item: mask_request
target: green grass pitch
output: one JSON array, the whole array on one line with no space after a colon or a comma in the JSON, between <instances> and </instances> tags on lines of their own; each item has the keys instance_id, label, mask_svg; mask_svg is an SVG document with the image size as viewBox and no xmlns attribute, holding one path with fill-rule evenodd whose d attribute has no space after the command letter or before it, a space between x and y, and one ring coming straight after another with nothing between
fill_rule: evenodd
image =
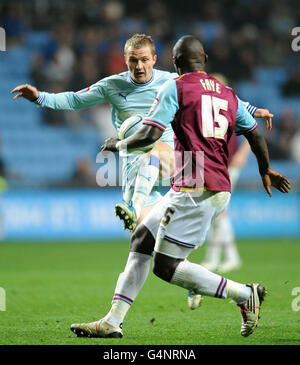
<instances>
[{"instance_id":1,"label":"green grass pitch","mask_svg":"<svg viewBox=\"0 0 300 365\"><path fill-rule=\"evenodd\" d=\"M244 339L240 334L241 319L238 308L227 300L205 297L201 308L191 311L187 306L187 294L185 290L161 281L150 273L145 285L130 310L123 324L124 337L120 339L100 339L78 338L69 330L70 323L92 321L101 318L109 309L117 278L119 274L124 268L128 253L128 242L84 242L72 243L66 242L56 243L52 242L38 243L12 242L0 244L0 286L6 290L6 311L0 311L0 344L11 345L88 345L92 344L105 345L274 345L300 345L300 311L292 311L292 301L298 301L292 294L293 288L300 287L299 260L300 254L300 239L293 240L239 240L239 248L244 264L240 270L226 276L240 282L262 282L267 288L268 294L262 308L259 326L252 336ZM204 253L204 248L200 248L191 255L190 260L194 262L200 262Z\"/></svg>"}]
</instances>

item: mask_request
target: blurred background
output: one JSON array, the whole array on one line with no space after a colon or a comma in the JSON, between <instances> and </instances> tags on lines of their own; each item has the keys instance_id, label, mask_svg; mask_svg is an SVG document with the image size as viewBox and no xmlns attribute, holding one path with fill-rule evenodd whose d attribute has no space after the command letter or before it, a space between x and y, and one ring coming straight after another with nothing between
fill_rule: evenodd
<instances>
[{"instance_id":1,"label":"blurred background","mask_svg":"<svg viewBox=\"0 0 300 365\"><path fill-rule=\"evenodd\" d=\"M98 187L95 176L100 166L95 159L104 139L115 134L111 121L109 104L102 104L86 110L74 112L42 109L25 100L13 101L10 91L19 84L31 83L41 90L55 93L69 90L78 91L106 76L126 70L123 57L124 42L136 32L148 33L155 40L158 58L157 68L173 71L171 52L175 41L184 34L195 34L202 40L209 56L207 72L222 73L241 98L258 107L268 108L275 115L271 132L267 131L263 122L259 122L268 144L273 167L283 173L292 181L293 191L285 197L275 193L271 200L263 191L255 160L252 154L243 170L230 206L230 213L238 237L300 237L300 52L292 51L292 29L300 24L300 3L296 0L204 0L200 1L144 0L44 0L10 1L0 0L0 26L6 30L6 52L0 52L0 176L1 235L3 239L111 239L129 237L113 214L114 205L121 200L120 187Z\"/></svg>"}]
</instances>

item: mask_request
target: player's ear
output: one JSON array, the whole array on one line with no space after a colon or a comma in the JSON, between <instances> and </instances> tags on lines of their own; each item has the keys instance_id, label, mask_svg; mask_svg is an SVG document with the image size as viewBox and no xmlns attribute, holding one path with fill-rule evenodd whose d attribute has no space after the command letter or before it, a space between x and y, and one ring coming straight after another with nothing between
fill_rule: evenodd
<instances>
[{"instance_id":1,"label":"player's ear","mask_svg":"<svg viewBox=\"0 0 300 365\"><path fill-rule=\"evenodd\" d=\"M207 63L208 59L208 55L205 53L204 57L205 65Z\"/></svg>"},{"instance_id":2,"label":"player's ear","mask_svg":"<svg viewBox=\"0 0 300 365\"><path fill-rule=\"evenodd\" d=\"M153 61L154 61L153 65L156 63L157 59L157 55L154 55L153 57Z\"/></svg>"},{"instance_id":3,"label":"player's ear","mask_svg":"<svg viewBox=\"0 0 300 365\"><path fill-rule=\"evenodd\" d=\"M173 57L173 62L174 64L177 68L181 66L182 62L182 58L180 56L176 55L174 56Z\"/></svg>"}]
</instances>

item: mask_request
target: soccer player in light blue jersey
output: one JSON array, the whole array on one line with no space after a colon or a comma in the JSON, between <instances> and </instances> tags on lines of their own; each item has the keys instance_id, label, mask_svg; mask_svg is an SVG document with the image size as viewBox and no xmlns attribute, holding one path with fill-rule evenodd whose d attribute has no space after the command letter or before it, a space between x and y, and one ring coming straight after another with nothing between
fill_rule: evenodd
<instances>
[{"instance_id":1,"label":"soccer player in light blue jersey","mask_svg":"<svg viewBox=\"0 0 300 365\"><path fill-rule=\"evenodd\" d=\"M78 92L65 92L54 94L39 91L31 85L21 85L15 88L11 93L18 93L14 98L24 97L42 107L46 107L58 110L79 110L91 107L107 101L111 106L112 122L118 133L125 120L135 115L146 116L161 85L168 80L177 76L177 74L158 70L153 68L157 59L154 42L151 37L143 34L136 34L126 42L124 49L125 61L129 71L107 77ZM155 185L160 173L162 178L163 171L169 171L172 175L173 157L173 130L169 127L148 155L127 154L123 160L123 193L124 203L117 206L116 212L125 223L125 227L133 231L136 225L162 197ZM165 168L166 163L171 166ZM130 216L128 220L124 218Z\"/></svg>"}]
</instances>

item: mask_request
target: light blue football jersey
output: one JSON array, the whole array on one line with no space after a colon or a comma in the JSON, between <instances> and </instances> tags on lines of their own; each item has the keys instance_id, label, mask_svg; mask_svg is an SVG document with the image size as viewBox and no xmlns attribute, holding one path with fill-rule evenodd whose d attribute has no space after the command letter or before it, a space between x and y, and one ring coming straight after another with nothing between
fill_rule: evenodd
<instances>
[{"instance_id":1,"label":"light blue football jersey","mask_svg":"<svg viewBox=\"0 0 300 365\"><path fill-rule=\"evenodd\" d=\"M129 71L124 72L104 78L89 87L77 92L64 92L55 94L46 92L39 92L39 96L35 103L41 106L59 110L79 110L91 107L100 103L107 102L110 104L112 115L112 122L118 133L123 121L132 116L139 114L143 116L147 115L152 104L160 88L166 81L177 77L178 75L175 73L153 69L152 77L148 82L141 84L136 82L132 79ZM167 142L173 143L173 132L170 125L160 139Z\"/></svg>"},{"instance_id":2,"label":"light blue football jersey","mask_svg":"<svg viewBox=\"0 0 300 365\"><path fill-rule=\"evenodd\" d=\"M130 117L138 114L145 117L148 113L161 87L166 81L178 77L177 73L172 73L155 69L153 69L152 78L147 82L142 84L136 82L132 79L129 71L124 72L104 78L89 87L77 92L48 93L39 91L39 96L35 103L41 106L59 110L79 110L88 108L96 105L100 103L108 102L110 104L112 116L112 122L118 133L120 127L125 120ZM160 139L172 145L173 143L173 131L170 125L169 125ZM256 108L244 101L245 107L252 116L255 112Z\"/></svg>"}]
</instances>

